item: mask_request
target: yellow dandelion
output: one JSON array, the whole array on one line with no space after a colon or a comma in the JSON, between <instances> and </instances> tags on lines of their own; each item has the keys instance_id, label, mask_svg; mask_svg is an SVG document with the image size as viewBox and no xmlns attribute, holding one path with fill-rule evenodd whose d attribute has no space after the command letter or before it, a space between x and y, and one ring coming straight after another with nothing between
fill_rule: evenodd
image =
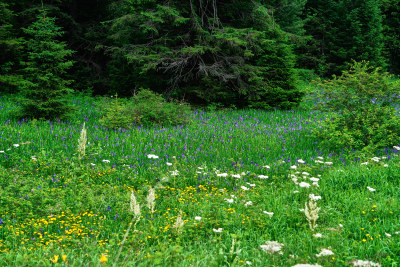
<instances>
[{"instance_id":1,"label":"yellow dandelion","mask_svg":"<svg viewBox=\"0 0 400 267\"><path fill-rule=\"evenodd\" d=\"M105 254L102 254L100 259L100 263L103 263L107 261L108 260Z\"/></svg>"},{"instance_id":2,"label":"yellow dandelion","mask_svg":"<svg viewBox=\"0 0 400 267\"><path fill-rule=\"evenodd\" d=\"M57 263L59 258L59 257L60 256L56 255L55 254L54 259L50 258L50 261L54 263Z\"/></svg>"}]
</instances>

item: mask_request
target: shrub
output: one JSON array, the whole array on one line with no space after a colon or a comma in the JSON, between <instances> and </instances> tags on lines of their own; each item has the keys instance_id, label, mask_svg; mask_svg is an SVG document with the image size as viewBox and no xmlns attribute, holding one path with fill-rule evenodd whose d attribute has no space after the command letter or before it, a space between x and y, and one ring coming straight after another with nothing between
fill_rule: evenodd
<instances>
[{"instance_id":1,"label":"shrub","mask_svg":"<svg viewBox=\"0 0 400 267\"><path fill-rule=\"evenodd\" d=\"M155 93L148 89L141 89L131 100L129 104L129 112L135 120L135 123L139 123L146 126L157 125L169 126L176 125L185 124L189 122L190 107L184 103L174 101L168 102L160 95Z\"/></svg>"},{"instance_id":2,"label":"shrub","mask_svg":"<svg viewBox=\"0 0 400 267\"><path fill-rule=\"evenodd\" d=\"M132 98L128 101L124 100L118 100L117 96L113 102L105 109L104 115L100 120L101 125L110 128L128 128L132 123L139 124L146 126L158 125L167 126L185 124L189 122L190 107L187 104L174 101L172 102L168 102L160 95L153 92L148 89L142 89Z\"/></svg>"},{"instance_id":3,"label":"shrub","mask_svg":"<svg viewBox=\"0 0 400 267\"><path fill-rule=\"evenodd\" d=\"M344 71L342 75L338 77L334 76L332 80L317 84L323 89L320 92L321 99L325 99L317 107L317 109L335 112L328 119L321 123L321 128L313 130L311 136L319 140L321 145L334 150L338 150L342 148L346 150L356 149L360 149L366 152L372 153L379 149L390 146L396 145L400 143L400 120L392 105L399 101L399 92L400 86L399 82L393 81L388 73L381 73L379 68L373 68L369 66L368 62L353 62L349 71Z\"/></svg>"}]
</instances>

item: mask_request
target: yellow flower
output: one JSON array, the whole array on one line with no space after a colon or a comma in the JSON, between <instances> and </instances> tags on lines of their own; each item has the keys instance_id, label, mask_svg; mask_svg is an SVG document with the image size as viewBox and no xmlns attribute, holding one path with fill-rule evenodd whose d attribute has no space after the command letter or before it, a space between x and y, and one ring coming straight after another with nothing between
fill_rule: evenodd
<instances>
[{"instance_id":1,"label":"yellow flower","mask_svg":"<svg viewBox=\"0 0 400 267\"><path fill-rule=\"evenodd\" d=\"M103 263L107 261L108 260L105 254L102 254L100 259L100 263Z\"/></svg>"},{"instance_id":2,"label":"yellow flower","mask_svg":"<svg viewBox=\"0 0 400 267\"><path fill-rule=\"evenodd\" d=\"M59 258L59 257L60 256L56 255L55 254L54 259L51 259L50 257L50 261L54 263L57 263Z\"/></svg>"},{"instance_id":3,"label":"yellow flower","mask_svg":"<svg viewBox=\"0 0 400 267\"><path fill-rule=\"evenodd\" d=\"M65 262L65 261L67 257L67 255L63 255L62 258L64 262Z\"/></svg>"}]
</instances>

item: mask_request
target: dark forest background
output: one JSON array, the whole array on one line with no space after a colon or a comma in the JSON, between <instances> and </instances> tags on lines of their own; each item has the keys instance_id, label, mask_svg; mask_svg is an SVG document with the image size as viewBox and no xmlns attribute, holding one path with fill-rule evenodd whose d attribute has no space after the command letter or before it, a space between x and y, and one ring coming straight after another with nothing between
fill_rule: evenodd
<instances>
[{"instance_id":1,"label":"dark forest background","mask_svg":"<svg viewBox=\"0 0 400 267\"><path fill-rule=\"evenodd\" d=\"M397 76L400 72L400 0L252 0L186 0L182 1L126 0L117 1L105 0L28 0L0 0L0 93L17 93L29 83L29 77L46 77L58 71L63 77L62 83L75 91L87 92L93 95L115 94L130 97L142 88L149 88L167 98L182 99L196 105L210 105L261 108L291 108L299 103L302 95L297 85L299 79L310 80L317 76L328 78L345 70L352 61L368 60L372 66L379 67ZM65 63L61 72L58 66L48 66L54 69L46 74L37 73L42 59L51 61L58 60ZM46 45L42 40L44 30L52 34Z\"/></svg>"}]
</instances>

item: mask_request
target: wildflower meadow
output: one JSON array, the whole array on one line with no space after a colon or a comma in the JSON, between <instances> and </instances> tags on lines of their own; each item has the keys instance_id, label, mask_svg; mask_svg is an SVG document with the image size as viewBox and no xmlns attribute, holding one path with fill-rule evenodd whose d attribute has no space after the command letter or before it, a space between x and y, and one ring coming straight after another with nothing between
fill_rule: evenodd
<instances>
[{"instance_id":1,"label":"wildflower meadow","mask_svg":"<svg viewBox=\"0 0 400 267\"><path fill-rule=\"evenodd\" d=\"M288 111L242 110L227 110L215 111L193 110L190 114L190 124L172 127L132 125L127 129L108 129L98 123L101 118L98 106L102 98L78 96L68 100L78 110L73 118L65 121L27 120L16 121L9 117L18 108L9 97L0 97L0 266L399 266L400 259L400 146L389 147L372 156L354 151L339 153L333 153L309 137L311 129L317 129L320 122L325 120L329 113L306 108L318 100L310 94L298 109Z\"/></svg>"}]
</instances>

